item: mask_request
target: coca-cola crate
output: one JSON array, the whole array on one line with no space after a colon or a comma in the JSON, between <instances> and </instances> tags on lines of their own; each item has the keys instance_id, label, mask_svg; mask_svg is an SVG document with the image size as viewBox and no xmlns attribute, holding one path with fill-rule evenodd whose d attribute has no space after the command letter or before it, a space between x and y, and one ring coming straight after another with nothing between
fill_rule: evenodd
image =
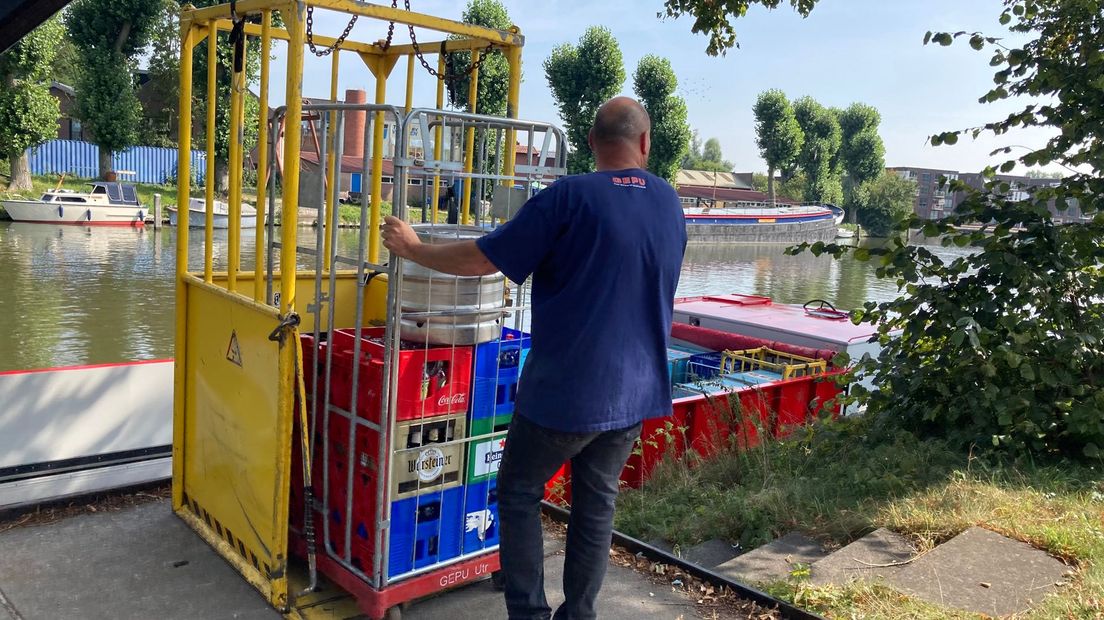
<instances>
[{"instance_id":1,"label":"coca-cola crate","mask_svg":"<svg viewBox=\"0 0 1104 620\"><path fill-rule=\"evenodd\" d=\"M432 417L467 411L471 383L472 351L470 346L432 346L403 342L398 358L397 405L396 420L407 420ZM385 328L363 328L360 349L356 415L372 421L379 422L384 361L384 342ZM330 401L348 412L351 403L353 358L355 340L354 329L335 330L331 344L333 348L330 382Z\"/></svg>"}]
</instances>

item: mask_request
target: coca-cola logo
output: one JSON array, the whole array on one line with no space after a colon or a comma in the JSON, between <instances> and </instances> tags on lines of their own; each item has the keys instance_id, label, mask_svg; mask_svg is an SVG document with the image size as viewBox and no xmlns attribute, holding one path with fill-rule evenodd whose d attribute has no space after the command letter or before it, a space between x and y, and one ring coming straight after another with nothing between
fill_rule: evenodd
<instances>
[{"instance_id":1,"label":"coca-cola logo","mask_svg":"<svg viewBox=\"0 0 1104 620\"><path fill-rule=\"evenodd\" d=\"M462 405L466 404L466 393L458 393L450 395L446 394L441 396L437 402L437 405L442 407L452 405Z\"/></svg>"}]
</instances>

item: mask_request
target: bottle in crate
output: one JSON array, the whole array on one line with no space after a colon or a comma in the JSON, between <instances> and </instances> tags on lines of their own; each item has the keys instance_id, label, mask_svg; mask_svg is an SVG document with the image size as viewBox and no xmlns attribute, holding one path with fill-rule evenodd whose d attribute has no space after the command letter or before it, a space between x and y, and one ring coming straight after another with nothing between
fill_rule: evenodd
<instances>
[{"instance_id":1,"label":"bottle in crate","mask_svg":"<svg viewBox=\"0 0 1104 620\"><path fill-rule=\"evenodd\" d=\"M526 333L504 327L501 338L475 346L474 360L475 358L472 380L472 406L471 411L473 420L512 414L522 367L531 345L531 337Z\"/></svg>"},{"instance_id":2,"label":"bottle in crate","mask_svg":"<svg viewBox=\"0 0 1104 620\"><path fill-rule=\"evenodd\" d=\"M392 503L388 575L393 578L412 571L437 564L459 556L462 552L462 528L464 488L459 486L398 500Z\"/></svg>"},{"instance_id":3,"label":"bottle in crate","mask_svg":"<svg viewBox=\"0 0 1104 620\"><path fill-rule=\"evenodd\" d=\"M468 346L451 347L404 343L399 353L396 395L397 406L396 419L400 421L432 417L467 411L472 369L472 348ZM384 362L384 328L366 328L361 331L360 354L356 402L356 415L375 422L380 421L380 407ZM330 390L331 403L349 412L352 399L352 377L354 348L356 344L354 330L344 329L334 331Z\"/></svg>"}]
</instances>

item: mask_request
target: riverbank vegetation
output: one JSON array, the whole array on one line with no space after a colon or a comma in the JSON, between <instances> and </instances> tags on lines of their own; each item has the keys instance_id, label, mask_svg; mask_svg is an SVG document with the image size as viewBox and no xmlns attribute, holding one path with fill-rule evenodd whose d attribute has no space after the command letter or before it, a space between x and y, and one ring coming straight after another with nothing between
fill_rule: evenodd
<instances>
[{"instance_id":1,"label":"riverbank vegetation","mask_svg":"<svg viewBox=\"0 0 1104 620\"><path fill-rule=\"evenodd\" d=\"M965 450L947 438L922 437L893 423L867 417L817 424L784 441L770 442L746 451L731 450L702 463L664 461L641 489L623 491L619 499L616 528L643 540L662 538L683 548L713 538L738 543L747 551L794 530L813 537L833 549L882 526L907 536L920 553L977 525L1042 548L1078 569L1071 583L1042 601L1026 618L1098 617L1104 610L1104 461L1062 460L1043 462L996 453ZM845 587L814 587L796 573L789 581L767 585L773 594L834 617L879 618L958 618L971 616L924 604L882 585L856 584Z\"/></svg>"}]
</instances>

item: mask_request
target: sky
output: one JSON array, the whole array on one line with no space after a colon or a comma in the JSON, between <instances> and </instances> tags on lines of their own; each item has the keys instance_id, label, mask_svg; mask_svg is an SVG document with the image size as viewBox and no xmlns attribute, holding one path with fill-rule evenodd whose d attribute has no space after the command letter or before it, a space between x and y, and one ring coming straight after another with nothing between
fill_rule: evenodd
<instances>
[{"instance_id":1,"label":"sky","mask_svg":"<svg viewBox=\"0 0 1104 620\"><path fill-rule=\"evenodd\" d=\"M668 57L679 79L678 93L687 101L690 126L704 138L716 137L736 172L766 171L756 147L752 107L759 92L777 87L794 99L808 94L825 105L843 107L857 101L875 106L881 113L886 166L911 166L976 171L988 164L1003 162L1008 156L990 157L991 150L1007 146L1041 147L1049 134L1040 130L1014 132L1000 137L965 138L953 146L931 147L926 138L937 132L972 127L998 119L1021 107L1024 102L977 103L992 84L991 53L973 51L964 41L951 47L921 44L926 30L981 31L996 36L1012 37L998 25L1001 0L821 0L808 18L801 18L785 3L773 12L757 6L734 22L740 47L719 58L706 55L707 37L691 33L692 19L659 19L663 0L503 0L510 15L525 36L520 107L521 117L561 124L541 65L556 45L576 42L589 25L606 25L620 44L627 77L622 93L632 96L631 75L641 57L649 53ZM330 61L309 54L302 84L305 96L328 97ZM338 89L363 88L372 94L375 81L360 60L349 54L342 55ZM411 0L412 10L460 20L465 2L439 0ZM433 107L436 79L416 65L415 106ZM371 42L384 37L387 23L362 18L353 28L350 39ZM315 15L315 32L331 35L339 34L347 22L346 16L319 11ZM388 103L403 105L406 65L400 61L388 83ZM273 76L284 75L284 49L274 45ZM283 82L274 82L270 91L272 106L283 103ZM395 43L407 43L410 37L405 28L395 28ZM417 34L419 41L440 39L429 31Z\"/></svg>"}]
</instances>

